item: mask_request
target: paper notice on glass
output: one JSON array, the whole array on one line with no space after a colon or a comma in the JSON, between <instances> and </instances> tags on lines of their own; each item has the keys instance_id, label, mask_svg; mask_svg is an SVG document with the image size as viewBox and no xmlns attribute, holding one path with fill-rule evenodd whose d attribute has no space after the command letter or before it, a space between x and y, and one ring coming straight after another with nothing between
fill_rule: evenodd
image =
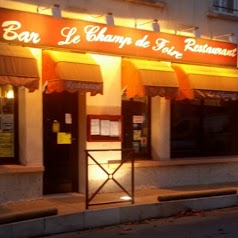
<instances>
[{"instance_id":1,"label":"paper notice on glass","mask_svg":"<svg viewBox=\"0 0 238 238\"><path fill-rule=\"evenodd\" d=\"M133 140L137 141L135 140L141 140L141 130L133 130Z\"/></svg>"},{"instance_id":2,"label":"paper notice on glass","mask_svg":"<svg viewBox=\"0 0 238 238\"><path fill-rule=\"evenodd\" d=\"M142 147L146 147L147 143L147 138L145 137L141 137L141 145Z\"/></svg>"},{"instance_id":3,"label":"paper notice on glass","mask_svg":"<svg viewBox=\"0 0 238 238\"><path fill-rule=\"evenodd\" d=\"M52 124L52 132L55 133L60 132L60 123L56 120L54 120Z\"/></svg>"},{"instance_id":4,"label":"paper notice on glass","mask_svg":"<svg viewBox=\"0 0 238 238\"><path fill-rule=\"evenodd\" d=\"M144 119L144 116L138 115L133 115L133 123L143 123Z\"/></svg>"},{"instance_id":5,"label":"paper notice on glass","mask_svg":"<svg viewBox=\"0 0 238 238\"><path fill-rule=\"evenodd\" d=\"M3 114L2 116L1 125L1 129L4 131L9 130L13 130L14 128L14 115L12 114Z\"/></svg>"},{"instance_id":6,"label":"paper notice on glass","mask_svg":"<svg viewBox=\"0 0 238 238\"><path fill-rule=\"evenodd\" d=\"M91 129L90 134L93 135L99 135L100 133L100 120L98 119L91 119L90 124L91 124L90 127L90 131Z\"/></svg>"},{"instance_id":7,"label":"paper notice on glass","mask_svg":"<svg viewBox=\"0 0 238 238\"><path fill-rule=\"evenodd\" d=\"M4 133L0 133L0 157L14 157L14 135L13 133L9 133L3 132Z\"/></svg>"},{"instance_id":8,"label":"paper notice on glass","mask_svg":"<svg viewBox=\"0 0 238 238\"><path fill-rule=\"evenodd\" d=\"M118 121L110 121L110 136L113 137L119 137L120 135L119 125L120 125Z\"/></svg>"},{"instance_id":9,"label":"paper notice on glass","mask_svg":"<svg viewBox=\"0 0 238 238\"><path fill-rule=\"evenodd\" d=\"M60 132L58 133L57 134L57 144L71 144L71 133Z\"/></svg>"},{"instance_id":10,"label":"paper notice on glass","mask_svg":"<svg viewBox=\"0 0 238 238\"><path fill-rule=\"evenodd\" d=\"M72 124L72 115L69 113L65 113L65 124Z\"/></svg>"},{"instance_id":11,"label":"paper notice on glass","mask_svg":"<svg viewBox=\"0 0 238 238\"><path fill-rule=\"evenodd\" d=\"M101 120L100 123L101 126L100 135L105 136L110 136L110 120Z\"/></svg>"}]
</instances>

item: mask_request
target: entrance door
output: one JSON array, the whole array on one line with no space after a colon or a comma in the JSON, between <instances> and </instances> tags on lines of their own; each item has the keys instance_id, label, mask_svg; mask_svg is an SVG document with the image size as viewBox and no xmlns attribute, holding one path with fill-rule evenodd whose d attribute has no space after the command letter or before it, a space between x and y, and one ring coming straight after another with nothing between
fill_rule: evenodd
<instances>
[{"instance_id":1,"label":"entrance door","mask_svg":"<svg viewBox=\"0 0 238 238\"><path fill-rule=\"evenodd\" d=\"M150 106L148 96L143 98L139 98L129 99L122 100L122 104L123 126L124 128L123 133L123 137L122 148L125 149L129 148L133 148L135 153L136 157L146 158L150 158L150 123L149 108Z\"/></svg>"},{"instance_id":2,"label":"entrance door","mask_svg":"<svg viewBox=\"0 0 238 238\"><path fill-rule=\"evenodd\" d=\"M60 93L43 94L43 111L44 155L44 162L45 170L43 180L43 190L44 194L60 193L73 192L77 192L78 188L78 137L78 97L77 93L71 93L64 92Z\"/></svg>"}]
</instances>

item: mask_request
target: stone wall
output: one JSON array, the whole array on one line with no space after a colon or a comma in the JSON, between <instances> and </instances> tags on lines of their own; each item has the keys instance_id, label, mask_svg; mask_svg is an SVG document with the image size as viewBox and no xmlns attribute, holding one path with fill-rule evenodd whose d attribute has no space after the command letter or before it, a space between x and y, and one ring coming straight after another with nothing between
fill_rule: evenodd
<instances>
[{"instance_id":1,"label":"stone wall","mask_svg":"<svg viewBox=\"0 0 238 238\"><path fill-rule=\"evenodd\" d=\"M222 183L238 182L238 163L202 163L198 164L195 164L159 166L135 166L135 190L151 189L158 188L171 188L184 186L197 185L217 184ZM130 189L131 183L131 175L129 166L123 167L117 171L113 177L114 178L127 189ZM107 175L103 172L99 172L99 168L94 167L90 169L92 176L89 183L92 190L95 190L99 186L107 179ZM118 192L122 191L115 182L110 180L103 188L101 192ZM100 174L100 176L93 176L93 174L96 175Z\"/></svg>"},{"instance_id":2,"label":"stone wall","mask_svg":"<svg viewBox=\"0 0 238 238\"><path fill-rule=\"evenodd\" d=\"M27 200L39 198L42 196L42 172L38 173L27 173L21 174L23 173L4 174L0 174L0 189L1 193L0 200L0 204L17 201L23 200Z\"/></svg>"}]
</instances>

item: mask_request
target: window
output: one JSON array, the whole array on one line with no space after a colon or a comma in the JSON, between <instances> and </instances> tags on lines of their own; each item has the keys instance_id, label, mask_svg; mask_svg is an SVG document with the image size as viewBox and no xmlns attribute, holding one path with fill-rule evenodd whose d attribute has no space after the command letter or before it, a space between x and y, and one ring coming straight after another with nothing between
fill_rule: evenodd
<instances>
[{"instance_id":1,"label":"window","mask_svg":"<svg viewBox=\"0 0 238 238\"><path fill-rule=\"evenodd\" d=\"M238 102L231 101L233 102L218 100L210 100L207 99L203 100L192 100L176 101L172 102L171 111L171 158L187 157L214 156L238 155L238 124L236 123L238 120Z\"/></svg>"},{"instance_id":2,"label":"window","mask_svg":"<svg viewBox=\"0 0 238 238\"><path fill-rule=\"evenodd\" d=\"M16 151L17 145L16 141L17 135L16 121L17 119L16 95L16 91L12 86L9 85L5 86L1 86L0 89L0 164L9 164L16 163L17 159Z\"/></svg>"},{"instance_id":3,"label":"window","mask_svg":"<svg viewBox=\"0 0 238 238\"><path fill-rule=\"evenodd\" d=\"M212 10L217 13L223 14L225 15L238 16L238 0L213 0L212 3Z\"/></svg>"},{"instance_id":4,"label":"window","mask_svg":"<svg viewBox=\"0 0 238 238\"><path fill-rule=\"evenodd\" d=\"M129 99L123 96L122 103L122 108L123 128L123 132L122 139L123 137L122 148L125 149L129 149L133 148L135 153L136 158L144 158L148 159L150 156L150 97L133 98Z\"/></svg>"}]
</instances>

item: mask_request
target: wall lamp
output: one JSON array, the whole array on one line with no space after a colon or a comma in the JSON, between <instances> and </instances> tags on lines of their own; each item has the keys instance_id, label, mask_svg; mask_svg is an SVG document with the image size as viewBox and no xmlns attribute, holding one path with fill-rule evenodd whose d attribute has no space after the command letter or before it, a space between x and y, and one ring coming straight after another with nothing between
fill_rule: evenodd
<instances>
[{"instance_id":1,"label":"wall lamp","mask_svg":"<svg viewBox=\"0 0 238 238\"><path fill-rule=\"evenodd\" d=\"M237 44L238 40L237 35L233 33L232 34L231 33L229 37L228 37L230 42L233 43Z\"/></svg>"},{"instance_id":2,"label":"wall lamp","mask_svg":"<svg viewBox=\"0 0 238 238\"><path fill-rule=\"evenodd\" d=\"M109 25L114 25L114 18L112 13L110 12L108 12L106 16L106 23Z\"/></svg>"},{"instance_id":3,"label":"wall lamp","mask_svg":"<svg viewBox=\"0 0 238 238\"><path fill-rule=\"evenodd\" d=\"M152 23L152 28L154 32L160 32L160 26L158 22L158 19L154 19L154 21Z\"/></svg>"},{"instance_id":4,"label":"wall lamp","mask_svg":"<svg viewBox=\"0 0 238 238\"><path fill-rule=\"evenodd\" d=\"M181 32L192 32L193 33L195 37L200 38L201 34L200 33L199 27L195 26L197 27L191 27L186 29L180 30L178 31Z\"/></svg>"},{"instance_id":5,"label":"wall lamp","mask_svg":"<svg viewBox=\"0 0 238 238\"><path fill-rule=\"evenodd\" d=\"M137 27L151 23L152 23L152 28L154 32L160 32L160 26L158 22L158 19L154 19L154 20L139 24L135 23L135 27L137 28Z\"/></svg>"},{"instance_id":6,"label":"wall lamp","mask_svg":"<svg viewBox=\"0 0 238 238\"><path fill-rule=\"evenodd\" d=\"M61 18L61 9L59 4L55 4L51 7L39 7L38 5L37 9L37 13L41 14L46 10L51 9L52 16L56 18Z\"/></svg>"},{"instance_id":7,"label":"wall lamp","mask_svg":"<svg viewBox=\"0 0 238 238\"><path fill-rule=\"evenodd\" d=\"M229 33L231 34L225 34L212 37L212 39L226 38L230 41L229 42L237 44L238 40L237 35L233 33Z\"/></svg>"},{"instance_id":8,"label":"wall lamp","mask_svg":"<svg viewBox=\"0 0 238 238\"><path fill-rule=\"evenodd\" d=\"M114 20L113 13L109 12L105 15L106 14L95 16L90 16L91 20L93 20L97 18L105 17L105 20L108 25L114 25Z\"/></svg>"}]
</instances>

